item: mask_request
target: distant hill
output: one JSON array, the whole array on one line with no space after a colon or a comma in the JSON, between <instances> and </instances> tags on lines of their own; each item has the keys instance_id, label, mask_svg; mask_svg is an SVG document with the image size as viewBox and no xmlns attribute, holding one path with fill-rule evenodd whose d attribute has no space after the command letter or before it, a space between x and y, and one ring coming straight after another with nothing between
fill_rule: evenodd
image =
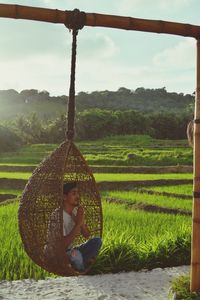
<instances>
[{"instance_id":1,"label":"distant hill","mask_svg":"<svg viewBox=\"0 0 200 300\"><path fill-rule=\"evenodd\" d=\"M167 92L165 88L153 89L146 89L142 87L132 90L122 87L115 91L95 91L90 93L82 92L78 93L76 100L77 111L81 111L86 109L97 108L115 110L134 110L142 112L173 112L177 113L188 112L193 108L194 102L194 95L171 92ZM11 119L23 114L27 115L35 112L43 119L54 118L62 113L66 112L68 97L64 95L60 96L50 96L49 92L45 91L39 91L35 89L24 90L19 93L15 90L11 89L9 90L0 90L0 116L1 120Z\"/></svg>"}]
</instances>

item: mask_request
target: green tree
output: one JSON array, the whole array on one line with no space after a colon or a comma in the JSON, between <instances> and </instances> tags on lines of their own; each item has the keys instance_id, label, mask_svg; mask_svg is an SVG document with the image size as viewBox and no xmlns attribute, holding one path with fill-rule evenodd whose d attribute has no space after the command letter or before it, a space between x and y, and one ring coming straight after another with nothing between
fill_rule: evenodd
<instances>
[{"instance_id":1,"label":"green tree","mask_svg":"<svg viewBox=\"0 0 200 300\"><path fill-rule=\"evenodd\" d=\"M18 147L22 145L22 141L20 137L14 132L10 129L4 126L0 125L0 152L12 151L17 149Z\"/></svg>"}]
</instances>

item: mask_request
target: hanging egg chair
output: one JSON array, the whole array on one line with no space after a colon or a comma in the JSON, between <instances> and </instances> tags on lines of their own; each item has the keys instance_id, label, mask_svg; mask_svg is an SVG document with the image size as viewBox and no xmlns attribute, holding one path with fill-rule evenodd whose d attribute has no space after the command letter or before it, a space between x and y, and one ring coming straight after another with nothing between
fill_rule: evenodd
<instances>
[{"instance_id":1,"label":"hanging egg chair","mask_svg":"<svg viewBox=\"0 0 200 300\"><path fill-rule=\"evenodd\" d=\"M75 270L70 263L64 246L63 237L63 184L67 182L76 182L80 195L80 205L84 208L85 214L85 220L92 237L102 237L102 212L101 201L97 186L93 175L85 160L80 152L73 142L74 130L75 100L75 70L76 48L76 38L79 28L73 28L72 58L71 73L70 89L68 107L68 125L67 138L50 156L43 160L33 173L26 186L21 197L18 215L20 235L26 252L33 261L41 267L49 272L62 276L69 276L83 274L87 272L81 273ZM82 235L78 235L73 242L74 247L84 242ZM51 242L49 245L49 235L51 235Z\"/></svg>"}]
</instances>

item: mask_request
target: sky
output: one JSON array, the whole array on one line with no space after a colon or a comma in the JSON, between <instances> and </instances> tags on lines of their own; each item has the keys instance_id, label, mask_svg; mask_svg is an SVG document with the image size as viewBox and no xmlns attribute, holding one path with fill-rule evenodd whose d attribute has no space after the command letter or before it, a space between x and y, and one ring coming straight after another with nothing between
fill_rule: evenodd
<instances>
[{"instance_id":1,"label":"sky","mask_svg":"<svg viewBox=\"0 0 200 300\"><path fill-rule=\"evenodd\" d=\"M76 81L76 93L107 90L116 91L122 86L135 91L138 87L151 88L161 88L166 87L167 91L187 94L191 94L195 91L196 79L196 39L172 35L140 32L98 27L90 27L86 26L79 32L78 39ZM71 44L71 35L69 31L64 25L33 21L0 18L0 90L13 89L19 91L27 89L47 90L52 95L67 95L69 88ZM77 8L86 12L91 12L133 17L138 18L170 21L200 25L200 0L90 0L14 0L10 1L2 0L1 3L8 4L17 4L66 10Z\"/></svg>"}]
</instances>

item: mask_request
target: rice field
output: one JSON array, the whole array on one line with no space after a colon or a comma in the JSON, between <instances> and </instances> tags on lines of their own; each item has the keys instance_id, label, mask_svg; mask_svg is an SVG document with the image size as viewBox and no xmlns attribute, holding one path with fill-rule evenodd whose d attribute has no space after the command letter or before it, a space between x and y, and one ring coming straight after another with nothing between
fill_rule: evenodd
<instances>
[{"instance_id":1,"label":"rice field","mask_svg":"<svg viewBox=\"0 0 200 300\"><path fill-rule=\"evenodd\" d=\"M104 197L104 198L113 199L113 201L122 200L126 203L137 204L147 204L154 205L160 207L167 208L180 209L188 211L192 211L192 200L179 199L172 197L168 197L160 195L150 195L148 194L131 191L109 191L103 193Z\"/></svg>"},{"instance_id":2,"label":"rice field","mask_svg":"<svg viewBox=\"0 0 200 300\"><path fill-rule=\"evenodd\" d=\"M91 274L136 270L179 265L190 263L191 225L191 217L179 214L147 212L140 208L135 209L129 205L136 204L153 205L157 207L176 209L181 209L191 213L192 200L180 199L171 195L152 195L135 190L133 185L133 190L108 191L102 192L102 199L104 219L103 246L96 262L92 269ZM93 141L78 142L81 151L90 164L97 166L131 166L144 165L148 166L159 165L166 165L191 164L192 158L192 150L186 146L186 141L161 141L152 139L147 136L131 136L127 137L116 137ZM43 279L52 275L35 265L26 254L23 248L19 234L17 216L19 203L14 198L14 202L0 204L0 242L1 246L0 257L0 280L13 280L27 278ZM0 154L0 166L29 166L36 165L58 145L32 145L24 146L16 152ZM192 179L192 173L145 174L129 173L93 173L97 182L107 181L118 182L139 180ZM165 192L177 194L191 195L192 184L175 186L148 186L148 190L155 192ZM8 178L12 184L12 179L21 179L26 180L31 176L31 172L8 172L0 172L0 178ZM12 194L19 198L22 190L14 190L10 187L6 188L2 185L0 189L0 195ZM123 202L108 203L106 198L119 199Z\"/></svg>"},{"instance_id":3,"label":"rice field","mask_svg":"<svg viewBox=\"0 0 200 300\"><path fill-rule=\"evenodd\" d=\"M87 161L89 165L93 165L120 166L120 165L127 166L133 165L138 166L142 165L151 166L189 165L192 165L193 154L191 148L189 148L186 140L179 141L161 140L157 140L145 135L131 135L127 136L115 136L103 139L92 141L82 141L76 143ZM45 157L51 153L58 145L54 144L38 144L34 145L28 145L23 147L15 152L0 154L0 163L3 164L36 165Z\"/></svg>"},{"instance_id":4,"label":"rice field","mask_svg":"<svg viewBox=\"0 0 200 300\"><path fill-rule=\"evenodd\" d=\"M103 246L96 263L91 271L92 274L134 270L138 270L142 268L149 268L169 266L189 263L190 257L190 246L191 218L186 216L162 214L148 213L141 211L132 211L128 210L122 205L110 204L103 202L104 221ZM1 268L0 279L14 280L25 278L31 278L40 279L52 276L34 264L27 256L23 249L19 235L17 223L17 216L18 202L4 206L0 206L0 242L1 244L0 261Z\"/></svg>"},{"instance_id":5,"label":"rice field","mask_svg":"<svg viewBox=\"0 0 200 300\"><path fill-rule=\"evenodd\" d=\"M192 196L193 188L192 184L187 184L183 185L177 185L173 186L173 185L163 187L159 186L152 186L151 188L147 188L150 189L152 191L163 192L163 191L168 193L179 194L183 194L188 196Z\"/></svg>"}]
</instances>

